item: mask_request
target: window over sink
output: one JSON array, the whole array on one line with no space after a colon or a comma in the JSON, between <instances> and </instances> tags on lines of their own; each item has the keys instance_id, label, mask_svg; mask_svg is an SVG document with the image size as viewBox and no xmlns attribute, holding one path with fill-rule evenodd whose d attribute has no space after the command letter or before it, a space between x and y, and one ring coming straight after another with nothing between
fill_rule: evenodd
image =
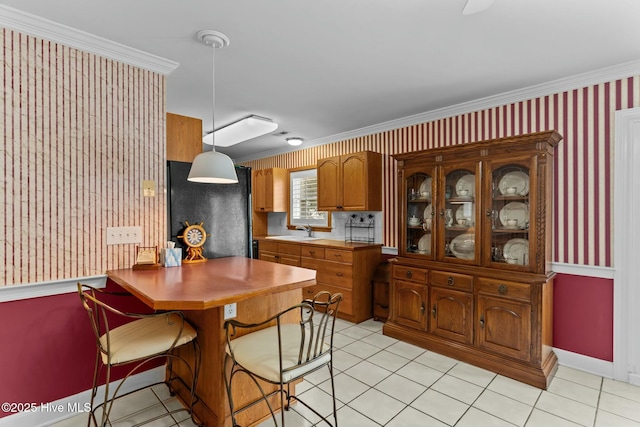
<instances>
[{"instance_id":1,"label":"window over sink","mask_svg":"<svg viewBox=\"0 0 640 427\"><path fill-rule=\"evenodd\" d=\"M289 217L289 225L294 227L310 225L313 227L330 227L328 211L318 211L317 182L316 168L310 169L290 171L290 194Z\"/></svg>"}]
</instances>

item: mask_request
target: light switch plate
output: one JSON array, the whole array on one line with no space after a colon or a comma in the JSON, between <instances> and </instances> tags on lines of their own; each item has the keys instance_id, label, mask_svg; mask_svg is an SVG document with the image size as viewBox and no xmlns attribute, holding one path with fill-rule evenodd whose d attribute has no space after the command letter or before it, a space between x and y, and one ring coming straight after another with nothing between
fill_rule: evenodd
<instances>
[{"instance_id":1,"label":"light switch plate","mask_svg":"<svg viewBox=\"0 0 640 427\"><path fill-rule=\"evenodd\" d=\"M127 244L138 244L142 242L142 234L140 226L134 226L130 227L107 227L106 232L106 245Z\"/></svg>"}]
</instances>

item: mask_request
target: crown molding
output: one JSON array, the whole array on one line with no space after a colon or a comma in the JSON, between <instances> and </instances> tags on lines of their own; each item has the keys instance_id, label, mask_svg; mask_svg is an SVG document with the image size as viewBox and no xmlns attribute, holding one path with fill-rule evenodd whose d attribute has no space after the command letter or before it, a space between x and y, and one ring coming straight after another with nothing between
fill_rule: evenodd
<instances>
[{"instance_id":1,"label":"crown molding","mask_svg":"<svg viewBox=\"0 0 640 427\"><path fill-rule=\"evenodd\" d=\"M234 159L238 163L251 161L299 150L397 129L454 116L545 96L553 94L628 77L640 74L640 59L630 62L603 68L560 79L462 103L365 127L313 140L307 141L296 150L292 150L287 147L266 151L250 156Z\"/></svg>"},{"instance_id":2,"label":"crown molding","mask_svg":"<svg viewBox=\"0 0 640 427\"><path fill-rule=\"evenodd\" d=\"M0 26L84 51L90 53L128 64L160 74L167 75L174 71L179 65L179 63L130 47L120 44L92 34L3 5L0 5Z\"/></svg>"}]
</instances>

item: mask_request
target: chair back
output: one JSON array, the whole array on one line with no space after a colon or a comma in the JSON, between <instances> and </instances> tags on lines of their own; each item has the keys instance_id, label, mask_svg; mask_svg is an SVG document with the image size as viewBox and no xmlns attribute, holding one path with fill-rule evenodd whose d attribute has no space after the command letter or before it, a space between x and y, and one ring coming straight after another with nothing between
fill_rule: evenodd
<instances>
[{"instance_id":1,"label":"chair back","mask_svg":"<svg viewBox=\"0 0 640 427\"><path fill-rule=\"evenodd\" d=\"M333 339L335 324L340 303L343 297L341 293L332 294L327 291L321 291L315 295L312 299L307 299L303 301L301 309L301 325L304 326L301 352L307 352L301 355L300 363L316 358L327 352L331 351L333 347ZM308 337L303 336L307 333Z\"/></svg>"}]
</instances>

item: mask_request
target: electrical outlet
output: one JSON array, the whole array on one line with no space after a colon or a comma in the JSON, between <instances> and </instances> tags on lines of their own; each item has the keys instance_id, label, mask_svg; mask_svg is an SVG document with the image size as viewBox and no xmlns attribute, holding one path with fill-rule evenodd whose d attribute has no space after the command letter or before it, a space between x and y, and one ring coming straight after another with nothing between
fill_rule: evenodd
<instances>
[{"instance_id":1,"label":"electrical outlet","mask_svg":"<svg viewBox=\"0 0 640 427\"><path fill-rule=\"evenodd\" d=\"M236 303L232 303L230 304L226 304L224 307L224 320L235 318L237 314L237 307Z\"/></svg>"},{"instance_id":2,"label":"electrical outlet","mask_svg":"<svg viewBox=\"0 0 640 427\"><path fill-rule=\"evenodd\" d=\"M106 232L106 245L127 244L136 244L142 242L142 234L140 226L134 226L130 227L107 227Z\"/></svg>"}]
</instances>

